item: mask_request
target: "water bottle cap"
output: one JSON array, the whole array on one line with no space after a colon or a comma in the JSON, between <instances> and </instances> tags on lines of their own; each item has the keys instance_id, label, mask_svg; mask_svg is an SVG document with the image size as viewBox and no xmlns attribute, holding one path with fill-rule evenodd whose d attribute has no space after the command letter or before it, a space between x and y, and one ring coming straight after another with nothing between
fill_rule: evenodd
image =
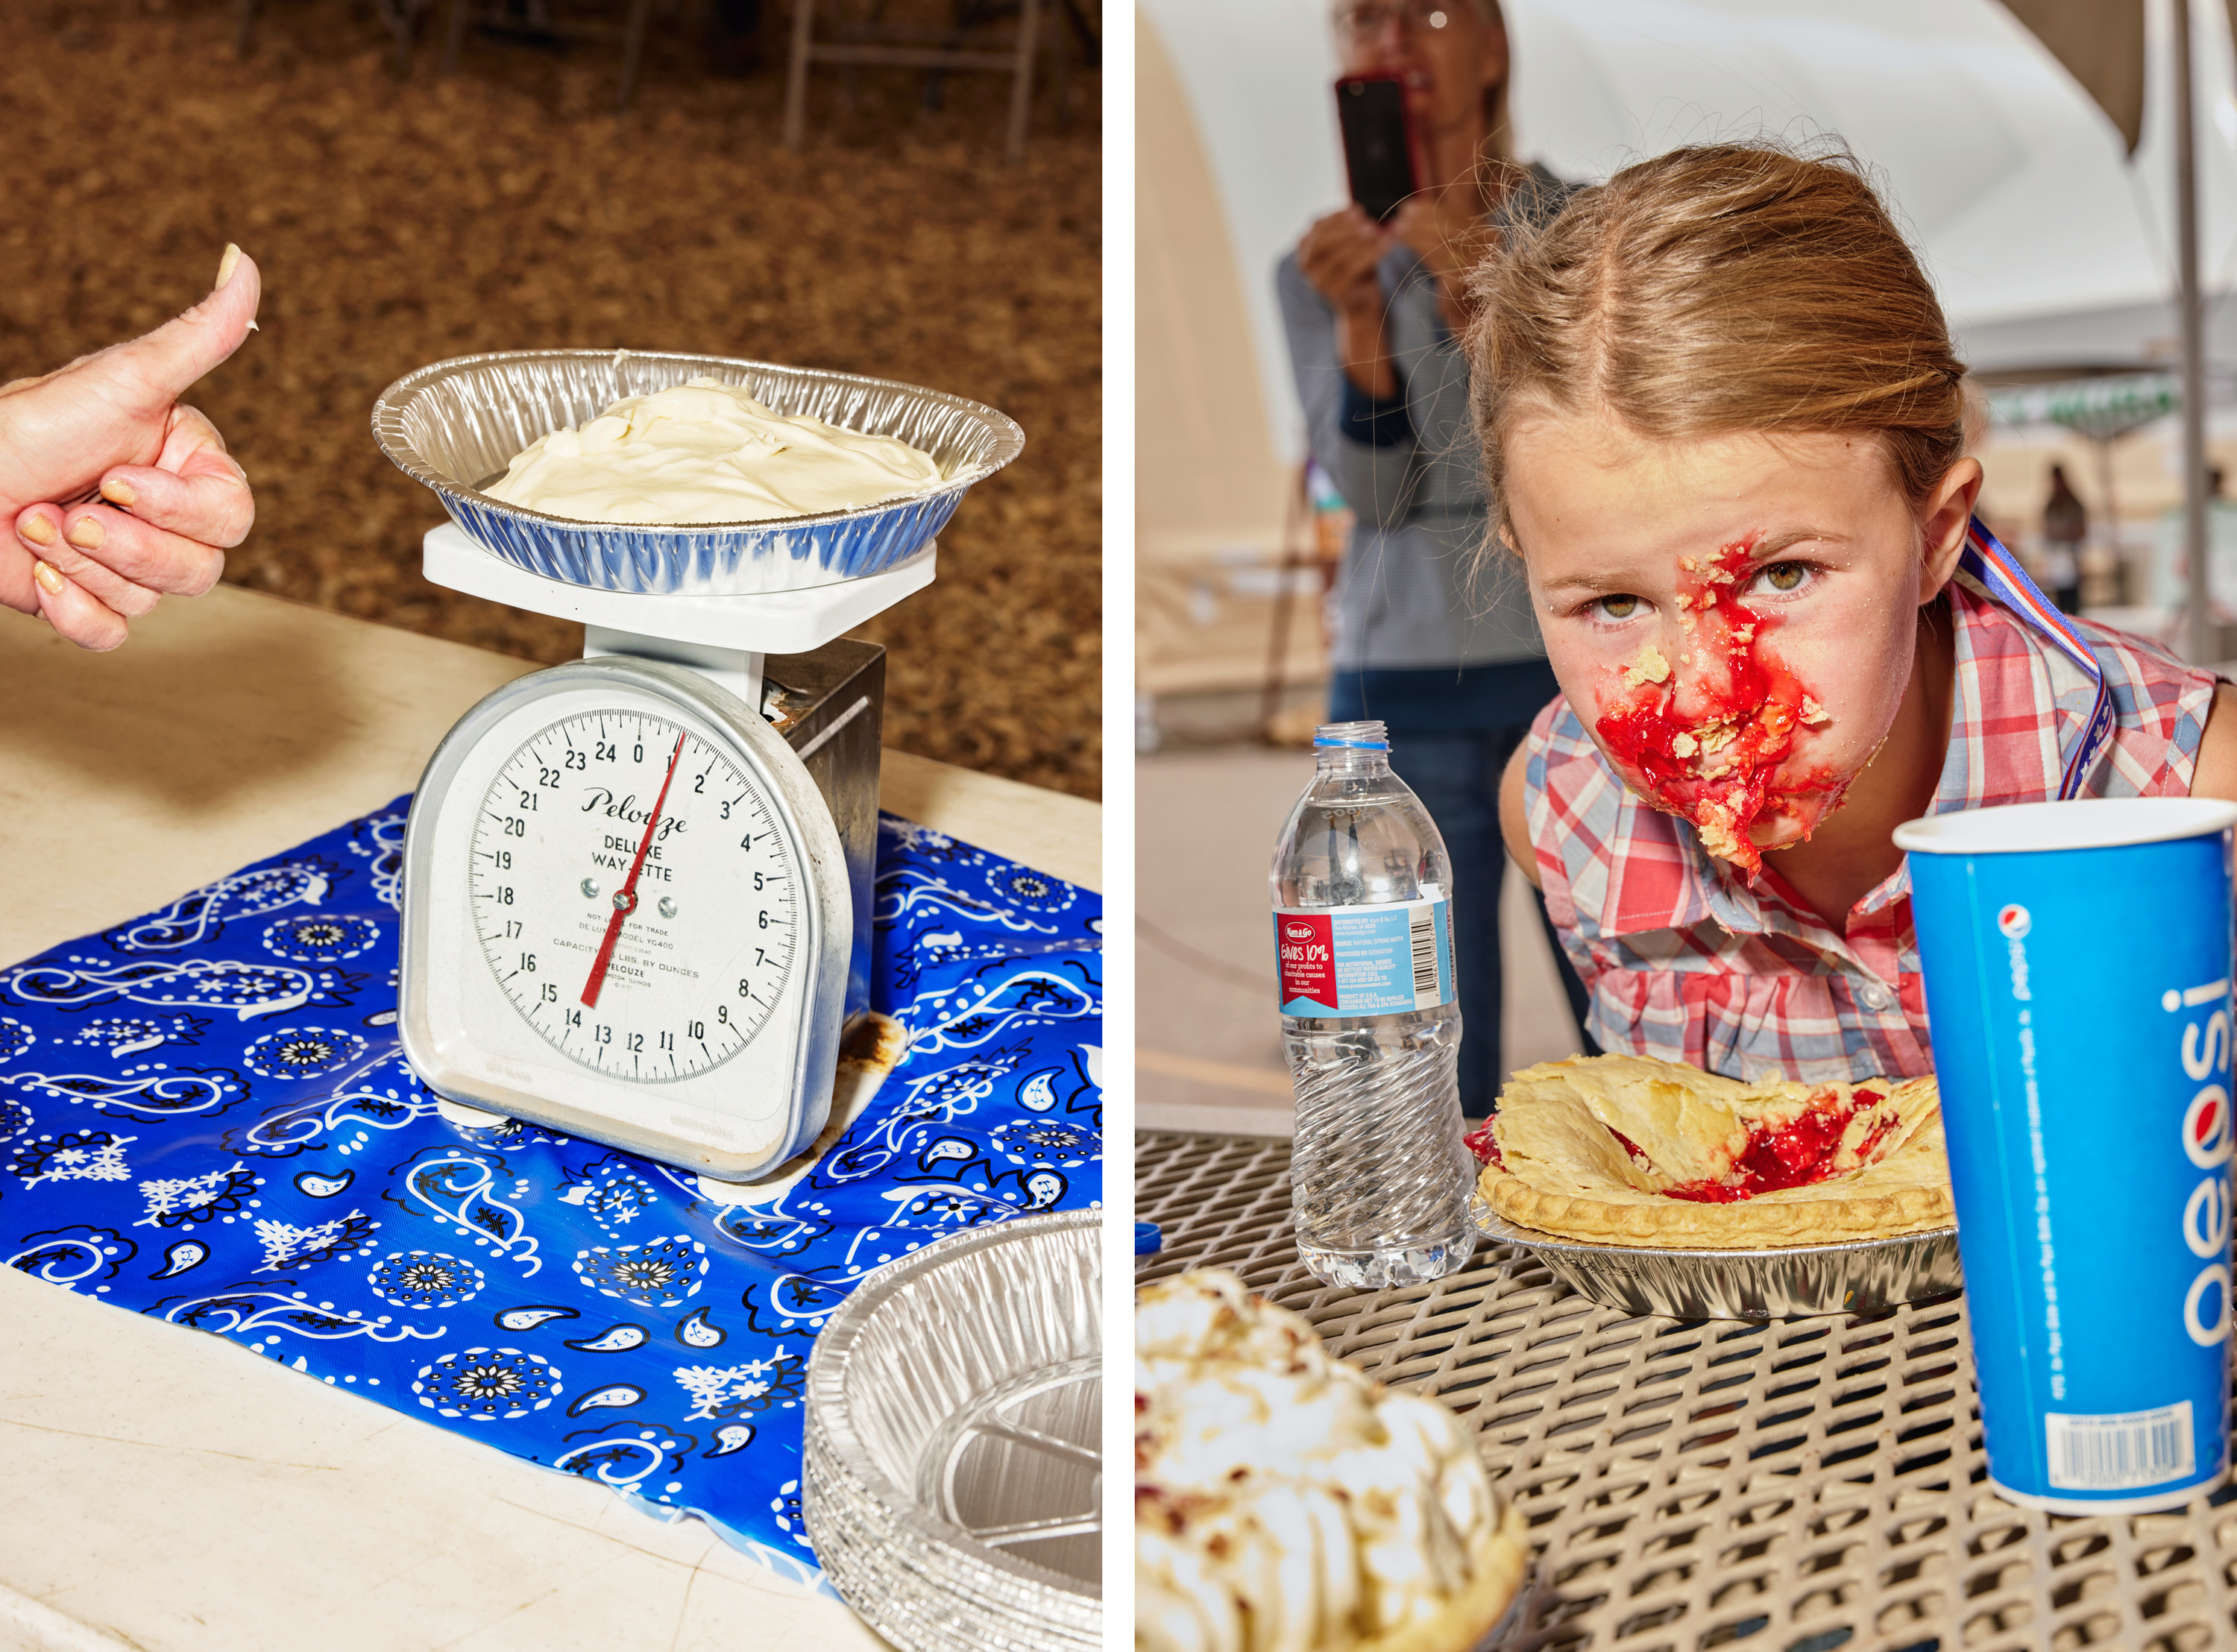
<instances>
[{"instance_id":1,"label":"water bottle cap","mask_svg":"<svg viewBox=\"0 0 2237 1652\"><path fill-rule=\"evenodd\" d=\"M1379 720L1362 720L1317 726L1314 743L1315 748L1336 748L1387 752L1390 749L1385 724Z\"/></svg>"}]
</instances>

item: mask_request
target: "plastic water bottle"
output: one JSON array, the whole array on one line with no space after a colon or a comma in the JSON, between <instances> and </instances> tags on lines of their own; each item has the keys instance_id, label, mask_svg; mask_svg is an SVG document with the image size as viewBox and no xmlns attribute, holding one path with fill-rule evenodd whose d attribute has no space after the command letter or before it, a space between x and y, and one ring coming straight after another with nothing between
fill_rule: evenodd
<instances>
[{"instance_id":1,"label":"plastic water bottle","mask_svg":"<svg viewBox=\"0 0 2237 1652\"><path fill-rule=\"evenodd\" d=\"M1462 1143L1456 1063L1462 1021L1456 1002L1449 923L1450 872L1442 839L1419 799L1392 770L1384 724L1364 721L1321 726L1316 733L1316 773L1285 824L1271 872L1285 1050L1297 1102L1291 1177L1300 1259L1323 1282L1366 1290L1426 1282L1463 1267L1475 1246L1467 1205L1471 1166Z\"/></svg>"}]
</instances>

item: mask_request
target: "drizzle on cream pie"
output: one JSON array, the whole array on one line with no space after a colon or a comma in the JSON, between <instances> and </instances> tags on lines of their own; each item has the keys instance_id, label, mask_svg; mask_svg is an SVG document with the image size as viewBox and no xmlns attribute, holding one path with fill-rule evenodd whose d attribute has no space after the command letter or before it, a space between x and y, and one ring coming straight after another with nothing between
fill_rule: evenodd
<instances>
[{"instance_id":1,"label":"drizzle on cream pie","mask_svg":"<svg viewBox=\"0 0 2237 1652\"><path fill-rule=\"evenodd\" d=\"M1250 1296L1233 1274L1202 1270L1143 1287L1136 1318L1136 1646L1138 1652L1468 1652L1501 1616L1518 1589L1528 1554L1519 1515L1495 1493L1468 1429L1434 1399L1386 1389L1326 1353L1304 1318Z\"/></svg>"}]
</instances>

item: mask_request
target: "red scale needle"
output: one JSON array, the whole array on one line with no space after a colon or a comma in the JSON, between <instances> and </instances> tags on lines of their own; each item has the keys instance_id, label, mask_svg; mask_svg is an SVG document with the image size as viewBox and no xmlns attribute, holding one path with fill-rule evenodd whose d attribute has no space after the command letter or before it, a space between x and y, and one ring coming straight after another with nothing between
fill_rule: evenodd
<instances>
[{"instance_id":1,"label":"red scale needle","mask_svg":"<svg viewBox=\"0 0 2237 1652\"><path fill-rule=\"evenodd\" d=\"M614 910L579 1002L594 1010L623 926L638 903L635 888L660 821L666 795L683 748L686 734L680 733L660 791L625 882L614 896Z\"/></svg>"}]
</instances>

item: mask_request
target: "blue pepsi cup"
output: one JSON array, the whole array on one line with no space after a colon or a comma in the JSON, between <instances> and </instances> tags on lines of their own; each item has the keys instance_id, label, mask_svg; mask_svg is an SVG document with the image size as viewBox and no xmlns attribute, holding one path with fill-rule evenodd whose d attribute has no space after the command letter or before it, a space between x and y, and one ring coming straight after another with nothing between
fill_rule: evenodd
<instances>
[{"instance_id":1,"label":"blue pepsi cup","mask_svg":"<svg viewBox=\"0 0 2237 1652\"><path fill-rule=\"evenodd\" d=\"M2140 1512L2178 1507L2224 1478L2230 1465L2233 839L2237 804L2200 799L2130 799L2027 804L1914 819L1893 834L1909 857L1914 913L1948 1148L1991 1486L2011 1503L2059 1513Z\"/></svg>"}]
</instances>

